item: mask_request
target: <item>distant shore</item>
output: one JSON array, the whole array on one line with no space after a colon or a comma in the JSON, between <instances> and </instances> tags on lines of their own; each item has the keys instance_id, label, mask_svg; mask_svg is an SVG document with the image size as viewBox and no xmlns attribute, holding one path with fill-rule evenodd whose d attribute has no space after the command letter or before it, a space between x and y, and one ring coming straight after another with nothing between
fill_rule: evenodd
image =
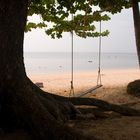
<instances>
[{"instance_id":1,"label":"distant shore","mask_svg":"<svg viewBox=\"0 0 140 140\"><path fill-rule=\"evenodd\" d=\"M68 96L70 89L71 74L69 73L64 73L58 72L60 73L51 73L47 75L43 74L27 74L34 83L38 82L42 82L44 86L43 90L50 92L56 93L61 95ZM111 69L109 70L103 70L101 74L102 76L102 83L104 87L112 87L125 86L130 82L137 79L140 79L140 70L138 69ZM75 72L74 75L74 88L76 93L78 93L84 91L89 88L96 86L97 76L97 71L90 72L86 71L82 72Z\"/></svg>"}]
</instances>

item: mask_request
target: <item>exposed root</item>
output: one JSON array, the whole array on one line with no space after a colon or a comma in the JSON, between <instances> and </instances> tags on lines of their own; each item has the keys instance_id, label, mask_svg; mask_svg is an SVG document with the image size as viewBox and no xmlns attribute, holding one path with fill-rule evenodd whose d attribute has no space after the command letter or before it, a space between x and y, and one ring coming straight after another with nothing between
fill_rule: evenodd
<instances>
[{"instance_id":1,"label":"exposed root","mask_svg":"<svg viewBox=\"0 0 140 140\"><path fill-rule=\"evenodd\" d=\"M33 93L29 95L36 95L34 96L36 97L33 96L34 100L32 106L29 106L29 109L25 111L27 112L31 109L33 113L28 116L27 114L27 118L31 121L30 127L33 132L36 133L38 132L40 139L45 140L47 137L47 139L58 140L92 140L96 139L92 137L82 136L84 135L75 130L66 126L61 122L64 122L69 119L71 119L80 114L82 116L80 113L72 104L79 106L79 105L96 106L103 109L104 110L109 110L117 112L124 115L136 116L140 116L140 111L133 109L112 104L109 103L98 99L90 98L71 98L63 97L45 92L40 89L34 85L30 80L29 83ZM98 111L98 116L104 116L104 114L99 114L99 112ZM34 112L33 108L39 108ZM93 115L89 116L94 118L94 116ZM97 111L96 114L97 116Z\"/></svg>"},{"instance_id":2,"label":"exposed root","mask_svg":"<svg viewBox=\"0 0 140 140\"><path fill-rule=\"evenodd\" d=\"M122 116L118 113L111 111L105 111L104 109L96 108L86 108L88 107L84 108L78 107L78 111L79 109L81 113L85 115L79 115L79 113L77 118L80 119L78 118L82 119L81 118L88 120L86 119L91 119L89 120L94 119L100 119L111 118L118 117Z\"/></svg>"},{"instance_id":3,"label":"exposed root","mask_svg":"<svg viewBox=\"0 0 140 140\"><path fill-rule=\"evenodd\" d=\"M56 100L55 99L51 101L50 99L42 97L43 96L38 96L41 102L44 106L51 114L58 122L62 122L63 123L67 121L67 120L74 119L76 118L76 114L79 113L81 113L71 104L73 103L67 102L63 102Z\"/></svg>"},{"instance_id":4,"label":"exposed root","mask_svg":"<svg viewBox=\"0 0 140 140\"><path fill-rule=\"evenodd\" d=\"M72 103L68 101L64 101L58 100L52 96L52 94L42 91L42 90L32 83L33 82L29 80L31 79L28 79L29 83L30 84L32 89L38 97L43 105L44 105L55 118L57 120L60 122L64 122L70 119L75 119L77 114L81 114L79 110L75 108L73 104Z\"/></svg>"},{"instance_id":5,"label":"exposed root","mask_svg":"<svg viewBox=\"0 0 140 140\"><path fill-rule=\"evenodd\" d=\"M51 94L46 94L47 98L42 97L37 94L40 90L35 86L25 82L24 88L17 88L15 92L13 94L9 93L3 94L5 95L4 102L7 106L7 111L13 112L13 116L16 116L16 121L18 121L19 119L21 125L34 136L38 139L41 140L47 140L45 139L52 140L96 140L94 137L86 136L78 131L69 127L63 123L65 121L72 118L76 113L78 113L74 106L69 102L64 102L66 103L57 100L50 95ZM1 103L1 107L5 109ZM3 96L2 93L1 96Z\"/></svg>"},{"instance_id":6,"label":"exposed root","mask_svg":"<svg viewBox=\"0 0 140 140\"><path fill-rule=\"evenodd\" d=\"M75 105L80 105L95 106L96 106L100 108L104 108L102 109L112 111L119 113L123 115L130 116L140 116L140 111L138 110L137 110L123 106L112 104L105 101L93 98L80 98L78 97L74 98L76 97L69 98L56 95L48 93L47 94L49 94L54 98L57 100L64 102L70 102ZM47 95L46 96L45 92L43 92L41 93L40 91L39 96L45 97L43 98L47 98Z\"/></svg>"}]
</instances>

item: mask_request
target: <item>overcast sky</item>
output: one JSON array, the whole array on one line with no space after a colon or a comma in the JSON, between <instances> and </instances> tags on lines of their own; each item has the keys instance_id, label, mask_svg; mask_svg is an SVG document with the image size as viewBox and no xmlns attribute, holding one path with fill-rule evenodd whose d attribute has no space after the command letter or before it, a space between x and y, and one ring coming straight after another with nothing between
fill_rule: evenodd
<instances>
[{"instance_id":1,"label":"overcast sky","mask_svg":"<svg viewBox=\"0 0 140 140\"><path fill-rule=\"evenodd\" d=\"M102 52L111 52L118 53L116 52L127 53L135 53L136 49L133 22L132 9L128 9L130 10L124 10L119 14L111 16L111 20L107 22L102 22L102 31L103 29L107 29L111 32L110 33L108 37L103 37L102 40ZM44 33L44 31L38 29L25 34L24 49L25 52L59 52L57 51L64 52L69 52L71 49L71 38L70 33L66 33L64 34L62 39L52 39ZM81 52L85 51L88 52L97 52L98 50L98 38L91 38L83 39L76 36L74 36L74 51L77 52Z\"/></svg>"}]
</instances>

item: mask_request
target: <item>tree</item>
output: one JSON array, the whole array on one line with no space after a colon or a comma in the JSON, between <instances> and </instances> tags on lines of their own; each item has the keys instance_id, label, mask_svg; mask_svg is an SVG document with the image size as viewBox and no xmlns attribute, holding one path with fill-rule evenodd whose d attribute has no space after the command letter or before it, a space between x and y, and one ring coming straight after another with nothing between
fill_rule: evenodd
<instances>
[{"instance_id":1,"label":"tree","mask_svg":"<svg viewBox=\"0 0 140 140\"><path fill-rule=\"evenodd\" d=\"M52 9L50 14L54 15L53 6L52 0L34 0L30 1L26 0L1 0L0 3L0 65L0 127L7 131L16 127L20 127L24 128L29 131L40 140L52 139L55 140L90 140L96 139L86 136L84 136L75 130L73 130L67 126L63 123L69 119L75 119L76 115L81 113L72 105L84 105L82 104L91 105L95 105L103 108L108 110L112 109L125 115L140 115L139 111L115 105L110 104L106 102L95 99L73 98L69 99L65 97L62 97L45 92L40 89L30 81L26 74L23 59L23 48L24 32L26 24L27 18L27 14L31 15L34 13L44 12L43 7L48 9L48 10ZM72 1L70 0L66 2L62 0L58 3L68 9L67 4ZM50 2L50 4L43 6L42 2ZM53 16L48 19L56 21ZM36 26L44 26L44 24L39 24ZM79 3L81 2L77 0ZM61 6L60 9L61 12Z\"/></svg>"},{"instance_id":2,"label":"tree","mask_svg":"<svg viewBox=\"0 0 140 140\"><path fill-rule=\"evenodd\" d=\"M134 22L135 34L136 42L137 52L139 64L140 67L140 17L139 4L138 5L139 1L137 0L133 0L130 2L132 2L133 16Z\"/></svg>"},{"instance_id":3,"label":"tree","mask_svg":"<svg viewBox=\"0 0 140 140\"><path fill-rule=\"evenodd\" d=\"M45 30L47 34L47 35L51 35L52 39L53 38L57 37L58 38L62 37L62 33L64 32L68 32L75 31L75 34L81 37L96 37L100 35L96 30L96 28L94 24L96 22L102 21L106 21L110 20L110 18L107 13L115 14L119 12L121 12L122 9L130 7L130 3L128 1L124 0L113 0L115 1L108 0L102 1L104 0L86 0L82 1L76 0L67 0L65 1L61 0L57 0L57 2L54 0L35 0L30 3L28 16L32 16L34 14L40 15L41 21L41 22L37 24L32 22L27 22L27 26L26 30L30 32L32 28L35 28L40 27L38 28L46 27ZM108 30L105 31L101 33L102 36L106 36L109 34ZM54 23L53 24L50 28L46 24L50 22ZM73 19L70 19L70 15L73 15Z\"/></svg>"}]
</instances>

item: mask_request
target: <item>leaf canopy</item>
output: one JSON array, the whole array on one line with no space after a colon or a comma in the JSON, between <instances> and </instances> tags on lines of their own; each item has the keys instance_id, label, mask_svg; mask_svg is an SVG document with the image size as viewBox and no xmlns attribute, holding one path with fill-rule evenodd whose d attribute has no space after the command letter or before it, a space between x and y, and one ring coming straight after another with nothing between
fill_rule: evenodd
<instances>
[{"instance_id":1,"label":"leaf canopy","mask_svg":"<svg viewBox=\"0 0 140 140\"><path fill-rule=\"evenodd\" d=\"M39 23L27 22L26 31L31 31L32 28L45 28L45 31L47 35L51 35L52 39L53 38L57 37L58 38L62 37L62 33L65 32L75 32L76 35L86 38L87 37L96 37L100 35L105 36L109 34L108 30L103 31L101 34L96 30L95 23L97 22L110 20L109 13L114 14L120 12L121 12L122 9L131 7L131 5L129 1L125 0L31 0L28 10L28 16L31 16L35 14L40 16L41 20Z\"/></svg>"}]
</instances>

